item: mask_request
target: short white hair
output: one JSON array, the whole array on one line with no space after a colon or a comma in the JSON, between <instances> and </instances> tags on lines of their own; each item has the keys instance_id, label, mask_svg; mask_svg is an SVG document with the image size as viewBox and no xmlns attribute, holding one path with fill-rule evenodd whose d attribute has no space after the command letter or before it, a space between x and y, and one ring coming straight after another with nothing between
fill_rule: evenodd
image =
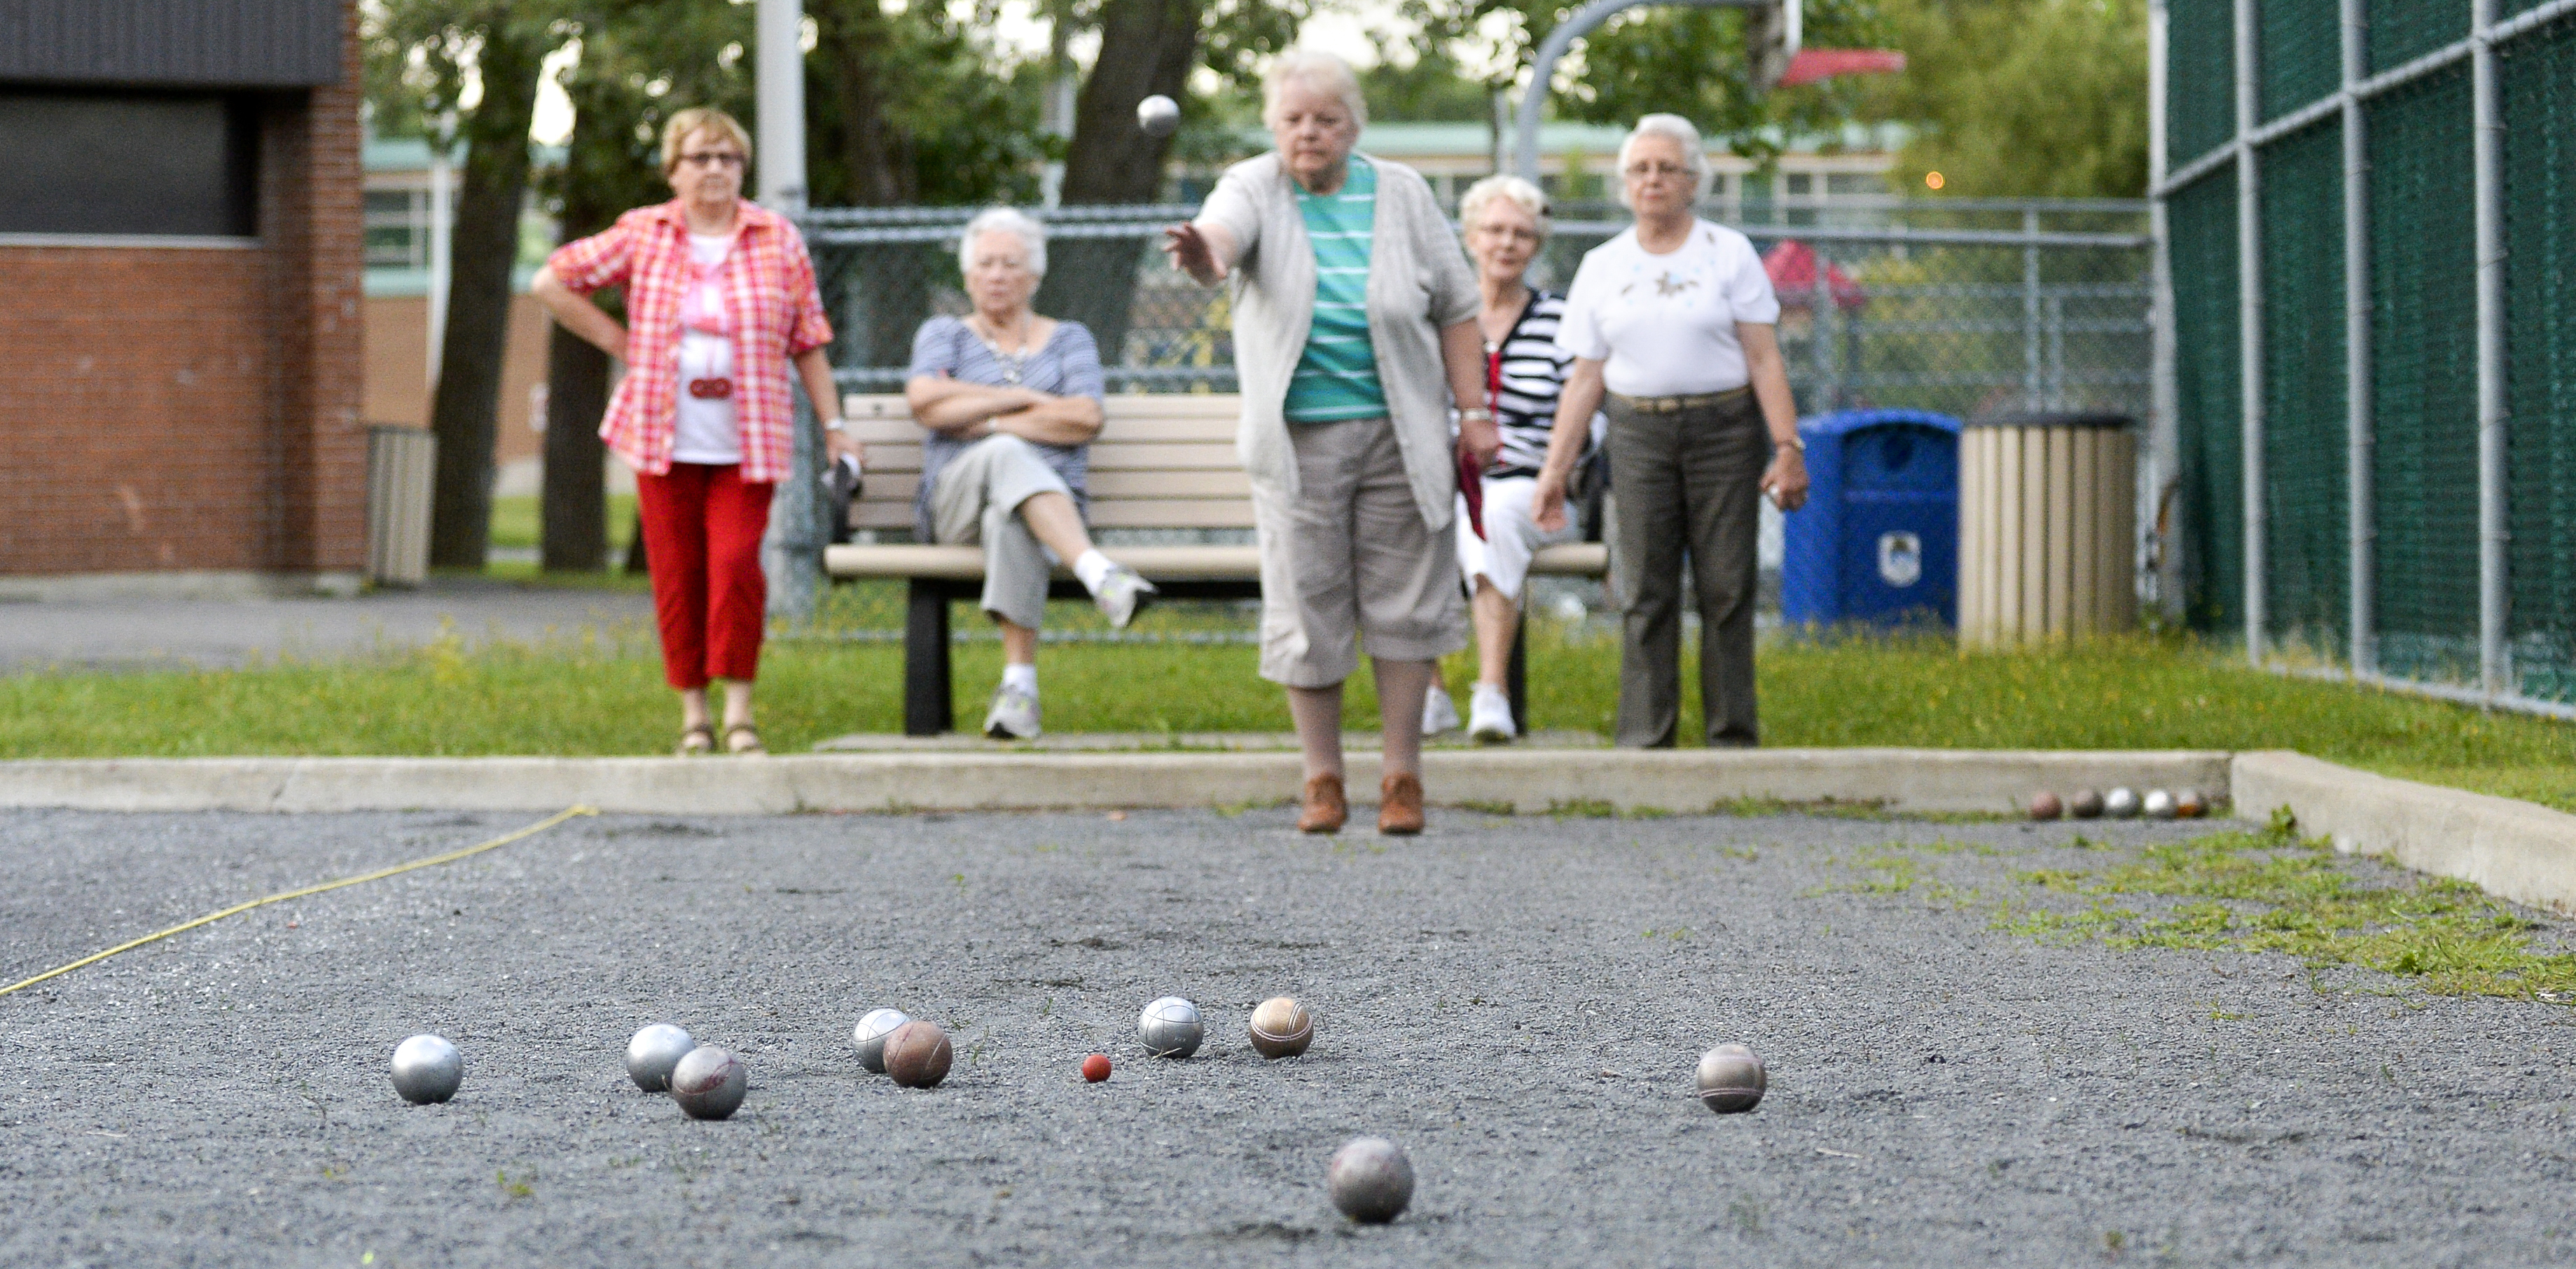
<instances>
[{"instance_id":1,"label":"short white hair","mask_svg":"<svg viewBox=\"0 0 2576 1269\"><path fill-rule=\"evenodd\" d=\"M1705 152L1704 142L1698 129L1685 117L1669 113L1655 113L1641 117L1621 143L1618 153L1618 200L1622 206L1631 206L1624 182L1632 149L1641 140L1648 137L1663 137L1680 143L1685 164L1695 181L1694 203L1706 197L1712 184L1714 174Z\"/></svg>"},{"instance_id":2,"label":"short white hair","mask_svg":"<svg viewBox=\"0 0 2576 1269\"><path fill-rule=\"evenodd\" d=\"M1547 199L1537 186L1517 175L1501 174L1485 178L1470 186L1459 202L1459 217L1462 227L1472 229L1486 204L1498 198L1513 204L1532 217L1542 240L1553 232Z\"/></svg>"},{"instance_id":3,"label":"short white hair","mask_svg":"<svg viewBox=\"0 0 2576 1269\"><path fill-rule=\"evenodd\" d=\"M1035 275L1043 276L1047 271L1046 232L1041 223L1017 209L999 205L980 212L967 223L959 244L958 257L961 273L972 272L975 242L987 232L1006 232L1017 236L1027 248L1027 268Z\"/></svg>"},{"instance_id":4,"label":"short white hair","mask_svg":"<svg viewBox=\"0 0 2576 1269\"><path fill-rule=\"evenodd\" d=\"M1355 126L1366 125L1368 114L1366 103L1355 74L1348 62L1328 51L1300 47L1284 51L1274 58L1262 75L1263 95L1262 119L1265 126L1272 126L1280 93L1289 82L1299 80L1338 97Z\"/></svg>"}]
</instances>

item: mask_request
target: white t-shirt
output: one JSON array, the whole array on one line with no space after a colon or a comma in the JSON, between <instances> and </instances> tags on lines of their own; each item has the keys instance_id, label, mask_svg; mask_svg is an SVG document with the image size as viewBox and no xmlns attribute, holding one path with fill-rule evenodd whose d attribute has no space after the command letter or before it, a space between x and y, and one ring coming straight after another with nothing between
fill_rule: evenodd
<instances>
[{"instance_id":1,"label":"white t-shirt","mask_svg":"<svg viewBox=\"0 0 2576 1269\"><path fill-rule=\"evenodd\" d=\"M696 329L687 324L688 313L706 298L721 304L722 296L702 297L694 284L683 302L683 327L678 359L677 419L672 461L720 465L741 463L742 457L735 397L703 398L690 395L687 385L696 378L732 378L734 358L731 338ZM690 242L692 261L700 270L711 270L722 262L734 240L732 235L691 235Z\"/></svg>"},{"instance_id":2,"label":"white t-shirt","mask_svg":"<svg viewBox=\"0 0 2576 1269\"><path fill-rule=\"evenodd\" d=\"M1640 247L1634 227L1586 253L1568 293L1555 342L1578 357L1603 361L1604 384L1611 392L1634 397L1707 394L1746 386L1749 376L1734 326L1740 322L1776 324L1780 307L1758 252L1741 232L1697 219L1682 247L1657 256Z\"/></svg>"}]
</instances>

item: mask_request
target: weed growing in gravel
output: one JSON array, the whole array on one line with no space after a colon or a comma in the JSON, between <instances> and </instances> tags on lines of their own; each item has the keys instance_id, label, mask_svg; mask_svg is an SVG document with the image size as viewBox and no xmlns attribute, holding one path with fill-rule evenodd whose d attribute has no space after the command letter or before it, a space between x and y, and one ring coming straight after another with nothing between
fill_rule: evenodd
<instances>
[{"instance_id":1,"label":"weed growing in gravel","mask_svg":"<svg viewBox=\"0 0 2576 1269\"><path fill-rule=\"evenodd\" d=\"M2472 885L2450 879L2406 877L2387 885L2374 884L2349 869L2324 838L2302 840L2286 818L2261 831L2231 830L2147 848L2103 870L2050 869L2014 873L2015 880L2038 890L2083 897L2090 906L2077 912L2007 904L1994 920L1995 929L2048 940L2098 939L2114 947L2285 953L2316 967L2348 964L2412 979L2433 994L2522 997L2556 1002L2576 1001L2576 954L2536 950L2532 932L2546 927L2518 915ZM2121 895L2176 900L2151 915L2116 904Z\"/></svg>"}]
</instances>

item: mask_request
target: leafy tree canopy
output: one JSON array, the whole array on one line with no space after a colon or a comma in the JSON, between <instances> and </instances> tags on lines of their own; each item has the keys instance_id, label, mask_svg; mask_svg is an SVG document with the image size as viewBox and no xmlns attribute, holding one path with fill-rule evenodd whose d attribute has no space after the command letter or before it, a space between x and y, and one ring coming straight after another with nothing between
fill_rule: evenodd
<instances>
[{"instance_id":1,"label":"leafy tree canopy","mask_svg":"<svg viewBox=\"0 0 2576 1269\"><path fill-rule=\"evenodd\" d=\"M1910 122L1920 130L1901 158L1894 178L1909 192L1923 192L1926 172L1941 172L1943 194L1970 197L2142 197L2147 177L2146 0L1884 0L1897 43L1910 57L1907 72L1875 82L1867 108L1880 117Z\"/></svg>"}]
</instances>

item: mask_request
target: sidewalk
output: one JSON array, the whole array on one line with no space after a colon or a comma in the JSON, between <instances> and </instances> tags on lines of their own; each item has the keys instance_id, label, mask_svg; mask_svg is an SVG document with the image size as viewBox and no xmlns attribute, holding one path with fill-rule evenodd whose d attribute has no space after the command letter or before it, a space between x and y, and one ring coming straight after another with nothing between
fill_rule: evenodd
<instances>
[{"instance_id":1,"label":"sidewalk","mask_svg":"<svg viewBox=\"0 0 2576 1269\"><path fill-rule=\"evenodd\" d=\"M440 579L419 590L383 590L360 596L233 600L80 600L0 604L0 672L27 673L53 668L148 669L181 667L228 668L279 655L313 659L335 659L429 644L450 628L470 644L569 637L586 627L603 630L624 626L649 639L650 596L606 590L541 588L475 579Z\"/></svg>"}]
</instances>

